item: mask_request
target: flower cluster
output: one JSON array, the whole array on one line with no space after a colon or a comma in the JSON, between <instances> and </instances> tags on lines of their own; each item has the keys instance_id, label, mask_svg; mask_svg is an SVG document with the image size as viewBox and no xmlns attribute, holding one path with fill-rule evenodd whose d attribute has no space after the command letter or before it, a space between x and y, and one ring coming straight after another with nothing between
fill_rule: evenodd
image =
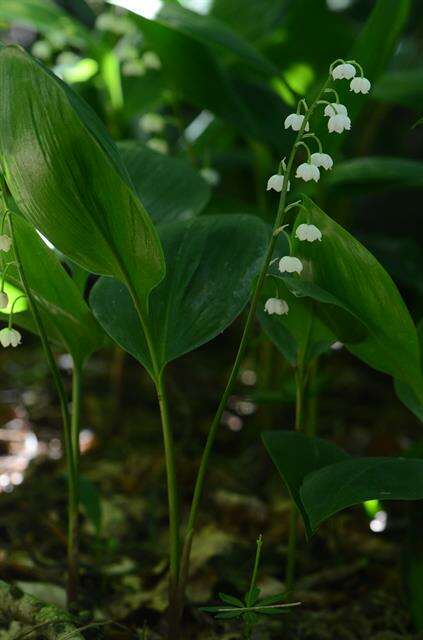
<instances>
[{"instance_id":1,"label":"flower cluster","mask_svg":"<svg viewBox=\"0 0 423 640\"><path fill-rule=\"evenodd\" d=\"M333 169L333 160L331 156L323 151L321 140L310 130L309 119L316 105L324 105L323 115L328 119L327 124L328 132L340 134L351 129L351 123L346 106L340 103L338 94L334 88L328 88L329 81L350 80L350 92L368 94L372 84L364 76L362 67L355 61L336 60L329 68L329 76L327 81L315 102L309 108L304 98L299 101L296 112L288 115L285 120L284 125L285 129L291 129L297 133L297 138L287 166L284 158L280 163L278 173L271 176L267 183L267 190L282 192L282 198L286 198L286 194L290 189L290 171L296 152L300 147L304 147L307 153L307 160L299 164L296 169L295 178L308 182L311 181L318 182L320 178L320 170L327 171ZM295 231L295 238L301 242L309 242L322 241L322 233L315 225L303 223L298 225ZM303 270L303 265L300 259L294 256L283 256L278 263L279 271L283 273L296 274L300 275ZM289 312L288 304L283 300L276 298L269 298L265 304L265 310L268 314L285 315ZM313 139L318 147L318 151L312 152L304 139ZM335 102L321 99L322 94L332 93L335 97ZM286 211L300 203L294 203L286 207ZM280 227L275 233L279 233L284 227Z\"/></svg>"},{"instance_id":2,"label":"flower cluster","mask_svg":"<svg viewBox=\"0 0 423 640\"><path fill-rule=\"evenodd\" d=\"M12 326L14 306L18 300L26 296L19 296L13 301L9 316L9 322L8 326L0 330L0 343L2 347L6 348L10 346L15 347L21 344L22 337L19 331L15 330ZM5 310L9 305L9 296L4 290L6 273L8 268L14 262L8 262L4 267L1 279L0 294L0 309ZM3 216L1 227L0 244L0 252L8 253L10 251L12 244L12 239L8 235L3 233L4 224L8 211L7 210Z\"/></svg>"}]
</instances>

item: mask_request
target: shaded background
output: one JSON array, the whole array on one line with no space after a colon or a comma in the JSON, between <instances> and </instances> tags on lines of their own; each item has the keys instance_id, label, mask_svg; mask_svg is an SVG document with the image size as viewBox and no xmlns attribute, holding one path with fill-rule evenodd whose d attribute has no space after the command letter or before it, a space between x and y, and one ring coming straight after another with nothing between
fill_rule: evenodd
<instances>
[{"instance_id":1,"label":"shaded background","mask_svg":"<svg viewBox=\"0 0 423 640\"><path fill-rule=\"evenodd\" d=\"M283 130L283 120L300 98L311 94L324 78L331 60L355 53L375 86L370 97L340 96L356 115L351 133L335 139L321 128L322 145L335 156L335 169L305 191L373 251L397 283L417 323L422 315L421 188L423 184L422 126L414 126L423 112L422 3L402 0L357 1L339 0L190 0L160 3L156 0L113 2L132 7L138 14L96 0L0 0L0 40L21 43L91 104L116 140L136 140L145 145L145 162L137 167L139 194L147 209L166 219L209 213L253 213L272 221L276 200L264 187L292 142L292 134ZM82 545L83 599L86 609L125 626L103 628L104 637L141 637L143 626L154 639L166 601L167 518L160 425L150 379L130 357L111 345L91 358L85 381L82 445L84 523ZM216 625L196 607L214 601L219 590L242 593L246 590L256 536L263 532L265 541L261 581L264 594L282 589L288 526L289 499L259 440L262 429L293 427L294 382L289 367L257 329L227 410L212 462L194 555L186 638L237 638L235 625ZM423 553L419 533L423 519L421 503L393 504L347 510L322 527L310 545L300 538L298 592L305 607L286 621L267 621L257 628L257 638L346 638L423 638ZM22 349L0 353L1 388L0 428L0 575L43 598L64 604L65 486L57 401L37 338L25 333ZM309 402L320 434L358 455L397 455L420 441L420 422L397 398L389 378L370 370L341 348L322 358ZM169 382L183 504L187 505L207 429L239 340L242 318L219 338L170 366ZM169 183L163 153L196 172L196 184ZM162 171L163 189L159 195L148 184L152 169ZM151 131L144 116L155 112L164 117L159 131ZM196 211L188 210L183 190L196 188ZM67 353L56 354L65 377L73 365Z\"/></svg>"}]
</instances>

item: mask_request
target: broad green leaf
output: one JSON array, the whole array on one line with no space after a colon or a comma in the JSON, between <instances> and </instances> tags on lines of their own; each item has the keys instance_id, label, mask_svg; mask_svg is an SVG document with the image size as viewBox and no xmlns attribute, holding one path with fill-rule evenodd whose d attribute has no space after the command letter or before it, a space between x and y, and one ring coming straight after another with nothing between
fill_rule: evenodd
<instances>
[{"instance_id":1,"label":"broad green leaf","mask_svg":"<svg viewBox=\"0 0 423 640\"><path fill-rule=\"evenodd\" d=\"M210 198L210 187L202 177L183 159L168 157L152 150L140 143L129 141L119 144L119 150L137 192L146 209L156 224L168 223L181 219L188 219L200 213L206 206Z\"/></svg>"},{"instance_id":2,"label":"broad green leaf","mask_svg":"<svg viewBox=\"0 0 423 640\"><path fill-rule=\"evenodd\" d=\"M364 157L346 161L336 164L334 168L327 177L327 184L332 187L345 186L355 186L365 188L367 194L369 187L376 188L421 188L423 185L423 162L406 159L390 157Z\"/></svg>"},{"instance_id":3,"label":"broad green leaf","mask_svg":"<svg viewBox=\"0 0 423 640\"><path fill-rule=\"evenodd\" d=\"M152 222L135 193L115 146L94 114L74 93L19 47L11 46L0 49L0 90L4 98L0 105L0 162L10 191L22 214L52 242L63 253L89 271L112 276L127 284L144 313L150 292L164 276L164 261L159 241Z\"/></svg>"},{"instance_id":4,"label":"broad green leaf","mask_svg":"<svg viewBox=\"0 0 423 640\"><path fill-rule=\"evenodd\" d=\"M96 321L74 282L60 263L54 251L49 249L31 225L18 215L13 215L12 223L14 239L21 263L32 293L41 314L48 336L55 342L59 341L69 352L77 364L81 365L91 353L102 346L104 334ZM18 313L14 318L17 324L36 332L36 324L25 314ZM12 284L19 287L21 281L15 265L8 267L7 276ZM10 261L9 254L1 254L2 267Z\"/></svg>"},{"instance_id":5,"label":"broad green leaf","mask_svg":"<svg viewBox=\"0 0 423 640\"><path fill-rule=\"evenodd\" d=\"M302 516L307 532L311 534L312 529L310 525L308 513L303 502L300 491L306 477L312 472L350 457L346 453L331 442L318 438L312 438L301 433L283 430L263 432L262 438L265 446L271 458L283 479L288 489L290 494Z\"/></svg>"},{"instance_id":6,"label":"broad green leaf","mask_svg":"<svg viewBox=\"0 0 423 640\"><path fill-rule=\"evenodd\" d=\"M168 267L166 278L152 293L150 300L149 326L156 353L158 368L209 341L223 331L240 313L249 299L252 283L260 268L268 240L267 226L257 217L241 215L204 216L190 221L177 222L160 227L160 233ZM154 375L152 364L147 352L144 335L133 305L125 287L111 279L101 278L92 289L90 300L93 311L100 323L111 337L136 358Z\"/></svg>"},{"instance_id":7,"label":"broad green leaf","mask_svg":"<svg viewBox=\"0 0 423 640\"><path fill-rule=\"evenodd\" d=\"M409 385L399 380L395 380L395 390L399 398L408 409L413 412L416 417L423 423L423 400L419 398ZM420 345L421 354L423 354L423 320L421 320L417 327ZM422 361L422 370L423 368L423 359Z\"/></svg>"},{"instance_id":8,"label":"broad green leaf","mask_svg":"<svg viewBox=\"0 0 423 640\"><path fill-rule=\"evenodd\" d=\"M395 285L390 277L372 254L343 228L330 218L308 198L304 197L305 210L301 210L297 218L295 227L302 223L315 224L323 234L323 241L311 243L293 240L293 254L298 256L304 264L304 274L300 280L306 288L304 282L308 281L337 300L366 331L366 335L357 333L353 341L347 342L348 349L371 366L411 385L418 397L423 397L423 386L420 362L420 350L416 328L404 303ZM315 288L310 286L310 295L318 300ZM326 313L326 319L330 327L331 317Z\"/></svg>"},{"instance_id":9,"label":"broad green leaf","mask_svg":"<svg viewBox=\"0 0 423 640\"><path fill-rule=\"evenodd\" d=\"M305 478L300 491L300 495L312 529L316 530L320 524L341 510L368 500L417 500L423 498L423 460L404 458L366 458L350 459L326 466L310 474Z\"/></svg>"},{"instance_id":10,"label":"broad green leaf","mask_svg":"<svg viewBox=\"0 0 423 640\"><path fill-rule=\"evenodd\" d=\"M403 69L399 71L390 71L382 75L374 87L373 97L381 101L395 103L417 110L421 109L423 102L423 68L415 69Z\"/></svg>"}]
</instances>

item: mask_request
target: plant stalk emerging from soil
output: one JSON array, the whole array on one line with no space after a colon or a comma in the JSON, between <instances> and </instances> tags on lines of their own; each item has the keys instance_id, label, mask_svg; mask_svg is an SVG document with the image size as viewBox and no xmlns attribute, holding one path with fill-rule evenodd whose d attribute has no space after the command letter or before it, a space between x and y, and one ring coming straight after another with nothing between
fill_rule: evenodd
<instances>
[{"instance_id":1,"label":"plant stalk emerging from soil","mask_svg":"<svg viewBox=\"0 0 423 640\"><path fill-rule=\"evenodd\" d=\"M284 222L288 187L294 161L298 146L305 131L309 120L318 102L324 93L330 81L329 76L316 97L307 110L291 150L286 167L278 208L271 237L252 297L250 306L239 346L231 372L210 428L206 442L196 480L183 547L178 586L176 609L181 617L186 586L189 574L189 566L192 541L197 522L200 503L204 487L205 479L211 453L226 404L236 382L241 364L244 357L250 335L252 330L261 293L274 251L278 235L278 231ZM176 640L177 634L172 637Z\"/></svg>"}]
</instances>

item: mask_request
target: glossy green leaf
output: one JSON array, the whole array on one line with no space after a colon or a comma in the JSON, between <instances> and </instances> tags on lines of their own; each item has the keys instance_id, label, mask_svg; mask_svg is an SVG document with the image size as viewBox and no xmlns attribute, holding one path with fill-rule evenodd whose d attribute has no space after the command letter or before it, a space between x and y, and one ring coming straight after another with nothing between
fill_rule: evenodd
<instances>
[{"instance_id":1,"label":"glossy green leaf","mask_svg":"<svg viewBox=\"0 0 423 640\"><path fill-rule=\"evenodd\" d=\"M336 164L328 176L327 180L327 184L332 187L345 186L351 186L364 187L368 193L369 187L376 188L421 188L423 185L423 162L401 158L387 157L364 157L346 161Z\"/></svg>"},{"instance_id":2,"label":"glossy green leaf","mask_svg":"<svg viewBox=\"0 0 423 640\"><path fill-rule=\"evenodd\" d=\"M171 361L211 340L225 329L240 313L249 299L252 283L261 265L268 240L267 226L257 217L242 215L203 216L190 221L177 222L160 227L160 233L168 267L166 278L152 293L150 301L149 326L159 369ZM147 352L144 335L126 288L112 279L102 278L97 282L92 291L90 301L95 315L108 334L125 349L141 362L154 377L153 367Z\"/></svg>"},{"instance_id":3,"label":"glossy green leaf","mask_svg":"<svg viewBox=\"0 0 423 640\"><path fill-rule=\"evenodd\" d=\"M399 398L408 409L423 423L423 400L418 397L410 385L399 380L395 380L395 390ZM420 345L420 349L422 356L422 370L423 368L423 320L421 320L417 327Z\"/></svg>"},{"instance_id":4,"label":"glossy green leaf","mask_svg":"<svg viewBox=\"0 0 423 640\"><path fill-rule=\"evenodd\" d=\"M335 320L348 321L347 312L357 326L351 325L346 336L348 349L371 366L411 385L417 395L423 398L423 385L420 364L420 351L416 328L404 303L393 281L373 255L351 235L322 211L309 198L304 197L303 202L305 206L296 219L295 229L301 223L315 224L324 235L321 242L308 243L293 239L293 253L302 260L304 267L301 286L307 288L306 281L318 287L310 286L308 294L319 300L319 291L330 295L333 301L338 301L345 311L344 318L338 316ZM331 314L326 313L326 322L335 330L341 325L337 321L332 327ZM350 329L354 329L352 341L348 336ZM360 331L360 323L365 331Z\"/></svg>"},{"instance_id":5,"label":"glossy green leaf","mask_svg":"<svg viewBox=\"0 0 423 640\"><path fill-rule=\"evenodd\" d=\"M15 243L23 269L38 307L49 338L68 350L77 364L81 365L91 353L102 346L104 334L81 295L76 285L60 263L54 251L49 249L31 225L18 215L13 215L12 225ZM19 313L14 317L17 324L34 331L36 327L32 319L26 314ZM16 266L10 265L7 271L7 278L15 285L19 287L21 282ZM11 260L8 254L1 253L2 267Z\"/></svg>"},{"instance_id":6,"label":"glossy green leaf","mask_svg":"<svg viewBox=\"0 0 423 640\"><path fill-rule=\"evenodd\" d=\"M0 162L10 191L22 214L52 242L63 253L89 271L115 277L129 286L140 307L145 310L149 293L164 276L164 263L160 244L152 222L135 193L117 150L93 112L74 93L19 47L12 46L0 49L0 90L4 98L0 104Z\"/></svg>"},{"instance_id":7,"label":"glossy green leaf","mask_svg":"<svg viewBox=\"0 0 423 640\"><path fill-rule=\"evenodd\" d=\"M317 529L320 524L341 510L368 500L414 500L423 499L423 460L404 458L366 458L350 459L326 466L308 475L304 480L300 493L303 504L313 530Z\"/></svg>"},{"instance_id":8,"label":"glossy green leaf","mask_svg":"<svg viewBox=\"0 0 423 640\"><path fill-rule=\"evenodd\" d=\"M142 144L134 141L119 143L119 150L137 192L146 209L156 224L168 223L181 219L187 219L196 215L204 209L210 198L210 187L202 177L183 159L169 157L154 151Z\"/></svg>"},{"instance_id":9,"label":"glossy green leaf","mask_svg":"<svg viewBox=\"0 0 423 640\"><path fill-rule=\"evenodd\" d=\"M310 535L313 529L310 525L308 512L304 505L300 491L306 477L314 471L341 461L349 457L346 453L331 442L318 438L312 438L301 433L283 430L263 432L262 438L265 446L271 458L283 479L288 489L290 494L302 516L307 531Z\"/></svg>"}]
</instances>

